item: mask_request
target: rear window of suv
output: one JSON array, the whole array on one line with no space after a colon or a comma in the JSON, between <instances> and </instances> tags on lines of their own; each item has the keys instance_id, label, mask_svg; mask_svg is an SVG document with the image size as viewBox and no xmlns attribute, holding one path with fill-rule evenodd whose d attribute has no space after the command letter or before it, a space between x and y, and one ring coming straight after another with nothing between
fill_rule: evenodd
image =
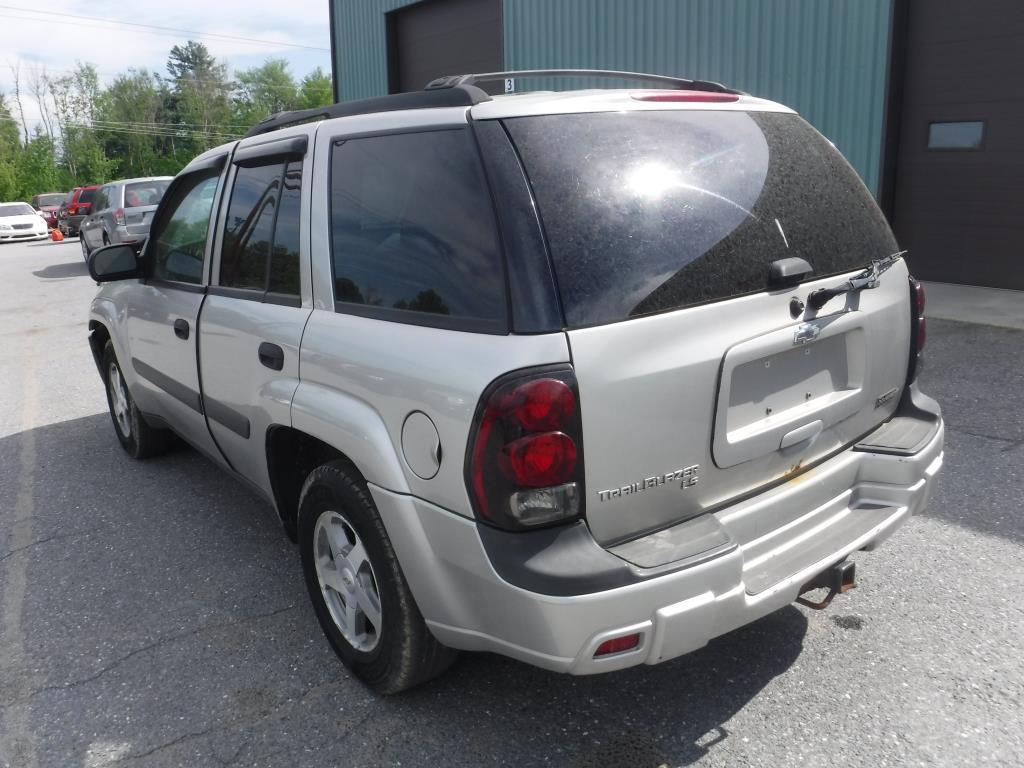
<instances>
[{"instance_id":1,"label":"rear window of suv","mask_svg":"<svg viewBox=\"0 0 1024 768\"><path fill-rule=\"evenodd\" d=\"M521 117L504 121L520 154L532 186L545 229L569 327L607 323L765 290L771 262L784 257L802 257L814 268L813 279L849 271L897 251L897 244L880 210L857 175L837 150L798 115L787 113L693 110L667 110Z\"/></svg>"}]
</instances>

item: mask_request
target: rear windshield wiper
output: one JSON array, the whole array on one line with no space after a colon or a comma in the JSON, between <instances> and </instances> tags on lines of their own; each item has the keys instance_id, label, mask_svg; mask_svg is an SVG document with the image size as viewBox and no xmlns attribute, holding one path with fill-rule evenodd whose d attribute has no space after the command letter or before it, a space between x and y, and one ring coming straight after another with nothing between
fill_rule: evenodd
<instances>
[{"instance_id":1,"label":"rear windshield wiper","mask_svg":"<svg viewBox=\"0 0 1024 768\"><path fill-rule=\"evenodd\" d=\"M825 288L814 291L808 296L808 305L815 310L820 310L830 299L843 294L877 287L880 276L908 251L904 250L896 252L880 259L873 260L868 268L856 276L833 288Z\"/></svg>"}]
</instances>

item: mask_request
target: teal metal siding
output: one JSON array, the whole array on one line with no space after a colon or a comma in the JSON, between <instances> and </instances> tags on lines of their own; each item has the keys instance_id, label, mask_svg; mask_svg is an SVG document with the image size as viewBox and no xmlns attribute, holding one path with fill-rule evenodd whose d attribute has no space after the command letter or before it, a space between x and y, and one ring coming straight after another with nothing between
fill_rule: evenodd
<instances>
[{"instance_id":1,"label":"teal metal siding","mask_svg":"<svg viewBox=\"0 0 1024 768\"><path fill-rule=\"evenodd\" d=\"M711 79L792 106L838 146L877 195L882 140L890 9L892 0L503 0L505 66L511 70L553 67L623 69ZM340 98L347 100L387 93L386 12L410 4L414 0L334 0L336 55ZM529 87L555 86L539 82Z\"/></svg>"},{"instance_id":2,"label":"teal metal siding","mask_svg":"<svg viewBox=\"0 0 1024 768\"><path fill-rule=\"evenodd\" d=\"M338 93L341 100L351 100L388 94L387 50L385 13L412 4L418 0L328 0L334 4L334 36L337 48L334 52L336 77L338 82Z\"/></svg>"},{"instance_id":3,"label":"teal metal siding","mask_svg":"<svg viewBox=\"0 0 1024 768\"><path fill-rule=\"evenodd\" d=\"M667 74L714 80L795 108L843 152L874 193L878 194L891 0L503 0L505 65L507 69L570 68L605 68ZM523 83L517 87L554 87L554 83Z\"/></svg>"}]
</instances>

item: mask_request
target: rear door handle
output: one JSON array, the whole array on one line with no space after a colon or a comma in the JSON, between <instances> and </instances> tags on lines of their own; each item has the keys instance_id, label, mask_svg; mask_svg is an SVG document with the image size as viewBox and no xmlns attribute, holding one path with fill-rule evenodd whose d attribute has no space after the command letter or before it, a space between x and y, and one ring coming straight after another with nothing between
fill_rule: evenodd
<instances>
[{"instance_id":1,"label":"rear door handle","mask_svg":"<svg viewBox=\"0 0 1024 768\"><path fill-rule=\"evenodd\" d=\"M280 371L283 369L284 361L284 352L282 348L275 344L267 342L262 342L258 349L259 360L264 366L273 370Z\"/></svg>"},{"instance_id":2,"label":"rear door handle","mask_svg":"<svg viewBox=\"0 0 1024 768\"><path fill-rule=\"evenodd\" d=\"M190 334L190 328L189 324L185 319L179 318L174 321L173 326L175 335L182 339L187 340Z\"/></svg>"}]
</instances>

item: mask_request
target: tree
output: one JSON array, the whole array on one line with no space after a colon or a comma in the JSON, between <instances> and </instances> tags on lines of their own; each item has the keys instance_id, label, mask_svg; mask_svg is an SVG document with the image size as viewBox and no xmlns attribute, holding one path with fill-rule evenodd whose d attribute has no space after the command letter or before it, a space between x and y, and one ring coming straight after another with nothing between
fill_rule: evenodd
<instances>
[{"instance_id":1,"label":"tree","mask_svg":"<svg viewBox=\"0 0 1024 768\"><path fill-rule=\"evenodd\" d=\"M282 59L268 59L263 65L236 72L236 89L234 98L235 114L235 122L240 125L252 125L270 115L279 112L299 108L300 102L298 86L290 72L286 61Z\"/></svg>"},{"instance_id":2,"label":"tree","mask_svg":"<svg viewBox=\"0 0 1024 768\"><path fill-rule=\"evenodd\" d=\"M331 75L325 73L318 67L303 78L299 87L299 108L303 109L320 107L334 103Z\"/></svg>"},{"instance_id":3,"label":"tree","mask_svg":"<svg viewBox=\"0 0 1024 768\"><path fill-rule=\"evenodd\" d=\"M16 199L19 193L15 163L21 149L20 142L20 135L17 121L13 116L2 93L0 93L0 201Z\"/></svg>"},{"instance_id":4,"label":"tree","mask_svg":"<svg viewBox=\"0 0 1024 768\"><path fill-rule=\"evenodd\" d=\"M188 160L191 150L188 146L179 154L177 144L190 142L190 134L182 134L182 139L177 141L174 115L167 107L168 93L160 78L144 69L138 70L131 69L126 73L118 76L102 93L96 104L93 133L102 145L105 156L114 160L110 172L115 176L141 176L175 172ZM93 181L101 180L91 175Z\"/></svg>"},{"instance_id":5,"label":"tree","mask_svg":"<svg viewBox=\"0 0 1024 768\"><path fill-rule=\"evenodd\" d=\"M97 167L102 151L97 137L89 124L94 119L96 107L100 92L97 73L93 65L78 62L75 70L70 74L51 79L49 83L49 94L53 103L55 119L62 139L63 160L72 178L79 178L80 167L86 178L92 178L98 174L103 177L110 170L108 162L103 169Z\"/></svg>"},{"instance_id":6,"label":"tree","mask_svg":"<svg viewBox=\"0 0 1024 768\"><path fill-rule=\"evenodd\" d=\"M217 62L202 43L189 41L183 46L173 45L169 55L167 66L172 86L168 105L176 123L189 132L188 144L195 154L222 143L231 136L231 107L230 98L231 86L227 76L227 65Z\"/></svg>"}]
</instances>

